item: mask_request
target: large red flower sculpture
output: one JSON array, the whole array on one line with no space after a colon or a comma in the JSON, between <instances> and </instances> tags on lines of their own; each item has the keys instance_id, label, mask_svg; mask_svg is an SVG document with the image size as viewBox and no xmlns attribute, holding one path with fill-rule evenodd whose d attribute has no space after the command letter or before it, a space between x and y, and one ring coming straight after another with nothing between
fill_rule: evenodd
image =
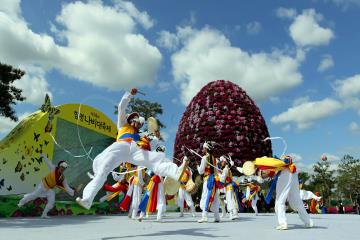
<instances>
[{"instance_id":1,"label":"large red flower sculpture","mask_svg":"<svg viewBox=\"0 0 360 240\"><path fill-rule=\"evenodd\" d=\"M205 140L214 141L219 144L215 146L214 155L217 157L230 154L235 162L235 166L240 166L245 160L253 160L257 157L268 156L272 156L272 152L271 141L263 141L269 134L266 124L259 109L251 98L237 85L229 81L218 80L209 83L200 90L187 107L183 115L178 128L175 141L174 152L174 157L181 159L186 154L190 159L192 163L196 162L199 163L200 158L193 155L185 148L185 146L194 150L201 154L202 146Z\"/></svg>"}]
</instances>

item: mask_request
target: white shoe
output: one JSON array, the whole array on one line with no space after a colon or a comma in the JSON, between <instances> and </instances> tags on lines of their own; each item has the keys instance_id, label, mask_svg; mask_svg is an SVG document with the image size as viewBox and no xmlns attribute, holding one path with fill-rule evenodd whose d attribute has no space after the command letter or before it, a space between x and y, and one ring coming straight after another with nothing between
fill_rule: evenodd
<instances>
[{"instance_id":1,"label":"white shoe","mask_svg":"<svg viewBox=\"0 0 360 240\"><path fill-rule=\"evenodd\" d=\"M136 219L140 222L143 220L143 217L141 216Z\"/></svg>"},{"instance_id":2,"label":"white shoe","mask_svg":"<svg viewBox=\"0 0 360 240\"><path fill-rule=\"evenodd\" d=\"M163 219L161 218L157 218L157 220L156 221L160 223L164 222L163 221Z\"/></svg>"},{"instance_id":3,"label":"white shoe","mask_svg":"<svg viewBox=\"0 0 360 240\"><path fill-rule=\"evenodd\" d=\"M77 196L76 201L78 204L79 205L84 208L88 210L91 208L91 204L89 202L82 200L79 196L78 198Z\"/></svg>"},{"instance_id":4,"label":"white shoe","mask_svg":"<svg viewBox=\"0 0 360 240\"><path fill-rule=\"evenodd\" d=\"M49 219L51 217L46 214L44 215L45 214L41 215L41 218L45 219Z\"/></svg>"},{"instance_id":5,"label":"white shoe","mask_svg":"<svg viewBox=\"0 0 360 240\"><path fill-rule=\"evenodd\" d=\"M287 230L288 228L286 224L280 224L282 225L278 225L276 228L276 230Z\"/></svg>"},{"instance_id":6,"label":"white shoe","mask_svg":"<svg viewBox=\"0 0 360 240\"><path fill-rule=\"evenodd\" d=\"M236 215L231 215L230 218L230 220L234 220L238 219L238 216Z\"/></svg>"},{"instance_id":7,"label":"white shoe","mask_svg":"<svg viewBox=\"0 0 360 240\"><path fill-rule=\"evenodd\" d=\"M184 214L181 212L179 216L180 217L184 217Z\"/></svg>"},{"instance_id":8,"label":"white shoe","mask_svg":"<svg viewBox=\"0 0 360 240\"><path fill-rule=\"evenodd\" d=\"M305 224L306 229L307 228L311 228L314 227L314 223L312 219L310 219L309 223Z\"/></svg>"},{"instance_id":9,"label":"white shoe","mask_svg":"<svg viewBox=\"0 0 360 240\"><path fill-rule=\"evenodd\" d=\"M196 215L195 213L194 213L192 213L192 217L194 217L195 219Z\"/></svg>"},{"instance_id":10,"label":"white shoe","mask_svg":"<svg viewBox=\"0 0 360 240\"><path fill-rule=\"evenodd\" d=\"M201 223L208 222L208 218L206 217L204 217L200 219L196 222Z\"/></svg>"}]
</instances>

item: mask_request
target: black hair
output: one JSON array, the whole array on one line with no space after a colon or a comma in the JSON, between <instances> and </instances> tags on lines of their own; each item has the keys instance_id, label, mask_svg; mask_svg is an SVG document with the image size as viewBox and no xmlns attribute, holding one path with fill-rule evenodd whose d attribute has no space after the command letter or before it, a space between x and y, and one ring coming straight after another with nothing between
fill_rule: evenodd
<instances>
[{"instance_id":1,"label":"black hair","mask_svg":"<svg viewBox=\"0 0 360 240\"><path fill-rule=\"evenodd\" d=\"M66 164L66 161L62 160L58 162L57 167L60 167L60 164L65 162Z\"/></svg>"}]
</instances>

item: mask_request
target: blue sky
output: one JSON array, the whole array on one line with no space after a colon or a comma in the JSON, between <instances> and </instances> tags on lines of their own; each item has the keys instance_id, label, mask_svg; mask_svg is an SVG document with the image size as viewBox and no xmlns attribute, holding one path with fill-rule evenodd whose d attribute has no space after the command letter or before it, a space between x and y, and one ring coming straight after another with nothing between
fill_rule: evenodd
<instances>
[{"instance_id":1,"label":"blue sky","mask_svg":"<svg viewBox=\"0 0 360 240\"><path fill-rule=\"evenodd\" d=\"M360 157L360 46L360 33L358 23L360 19L360 0L259 1L133 1L56 1L34 0L30 1L10 0L1 0L0 9L0 61L21 67L28 73L17 85L23 89L27 100L17 105L16 110L20 118L36 110L41 103L45 92L49 92L55 104L80 102L96 107L114 119L113 107L120 99L125 89L137 87L147 94L145 99L156 101L163 105L165 114L160 118L167 126L163 134L167 139L166 145L171 153L178 122L187 104L200 88L212 80L227 79L239 84L258 104L268 125L271 136L283 136L288 144L288 152L296 156L299 166L307 170L325 152L334 165L345 152ZM4 118L0 118L0 137L4 137L15 124ZM282 142L274 142L274 152L282 152Z\"/></svg>"}]
</instances>

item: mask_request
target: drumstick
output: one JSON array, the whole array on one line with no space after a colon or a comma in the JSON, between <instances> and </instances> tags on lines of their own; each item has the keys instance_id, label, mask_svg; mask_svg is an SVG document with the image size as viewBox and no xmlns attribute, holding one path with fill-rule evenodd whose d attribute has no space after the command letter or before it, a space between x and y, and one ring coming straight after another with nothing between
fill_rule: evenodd
<instances>
[{"instance_id":1,"label":"drumstick","mask_svg":"<svg viewBox=\"0 0 360 240\"><path fill-rule=\"evenodd\" d=\"M145 96L146 94L138 90L137 93L141 94L141 95Z\"/></svg>"},{"instance_id":2,"label":"drumstick","mask_svg":"<svg viewBox=\"0 0 360 240\"><path fill-rule=\"evenodd\" d=\"M185 146L185 147L187 150L201 158L202 158L202 156L198 154L198 153L193 150L188 148ZM217 170L221 172L222 172L222 170L213 165L209 162L207 161L208 164L213 167Z\"/></svg>"},{"instance_id":3,"label":"drumstick","mask_svg":"<svg viewBox=\"0 0 360 240\"><path fill-rule=\"evenodd\" d=\"M180 163L181 163L183 162L175 157L172 158ZM194 171L189 165L188 168L192 171Z\"/></svg>"}]
</instances>

